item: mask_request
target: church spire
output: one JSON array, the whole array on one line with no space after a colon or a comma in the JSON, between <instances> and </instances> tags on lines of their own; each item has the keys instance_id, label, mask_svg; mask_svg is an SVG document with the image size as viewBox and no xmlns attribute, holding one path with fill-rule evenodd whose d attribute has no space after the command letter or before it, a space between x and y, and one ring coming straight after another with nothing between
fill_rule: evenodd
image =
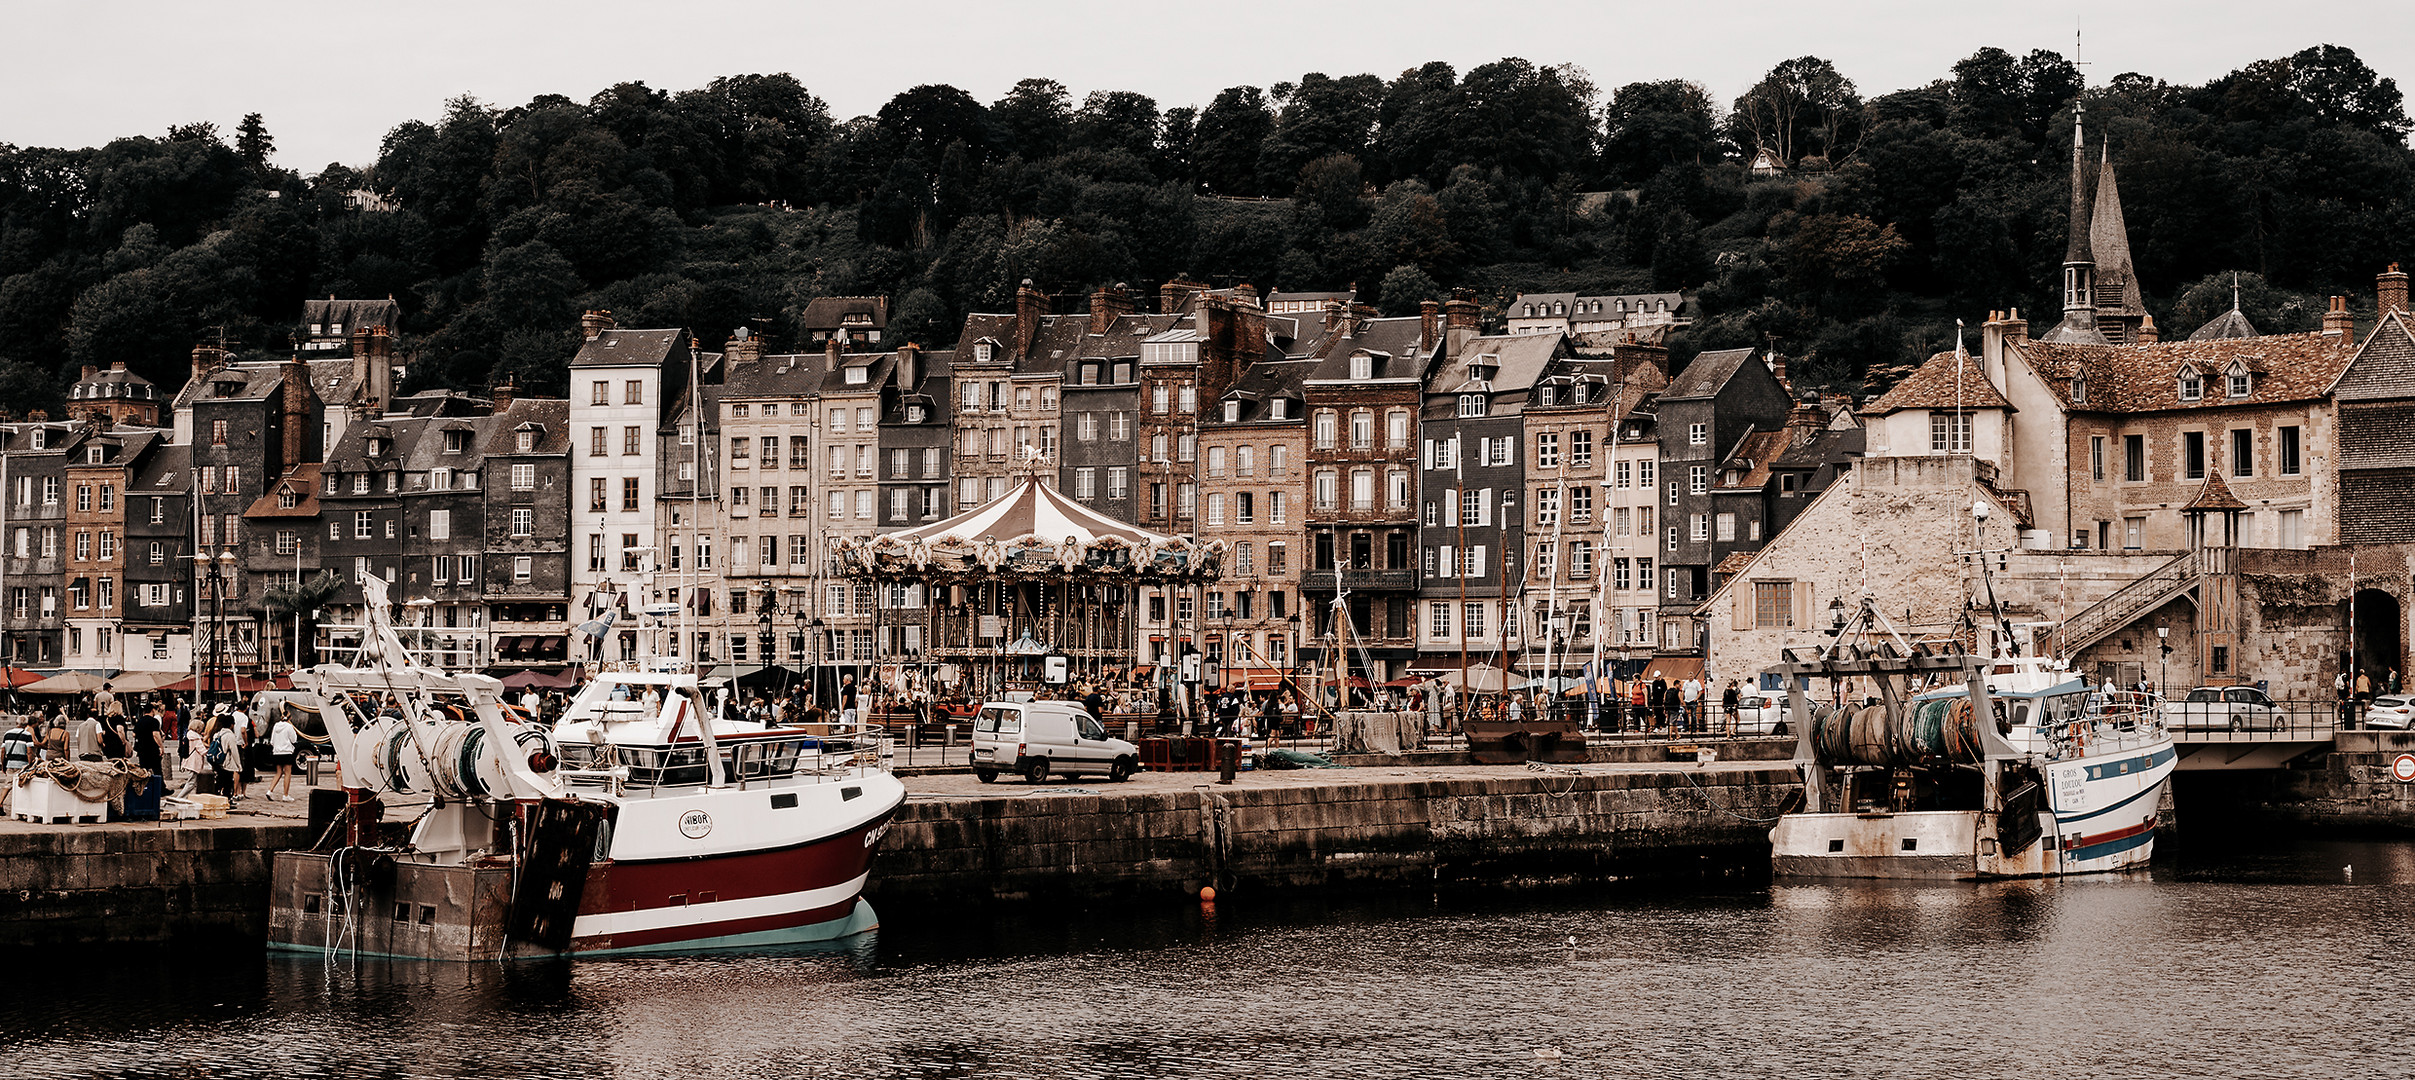
<instances>
[{"instance_id":1,"label":"church spire","mask_svg":"<svg viewBox=\"0 0 2415 1080\"><path fill-rule=\"evenodd\" d=\"M2075 100L2072 158L2069 239L2063 266L2063 321L2042 337L2042 341L2082 344L2108 344L2096 324L2095 276L2096 262L2091 243L2091 210L2089 202L2084 129L2084 103Z\"/></svg>"},{"instance_id":2,"label":"church spire","mask_svg":"<svg viewBox=\"0 0 2415 1080\"><path fill-rule=\"evenodd\" d=\"M2099 330L2114 340L2131 340L2146 313L2132 260L2115 171L2109 159L2109 141L2105 142L2095 180L2095 203L2090 228L2090 243L2095 272L2094 292Z\"/></svg>"}]
</instances>

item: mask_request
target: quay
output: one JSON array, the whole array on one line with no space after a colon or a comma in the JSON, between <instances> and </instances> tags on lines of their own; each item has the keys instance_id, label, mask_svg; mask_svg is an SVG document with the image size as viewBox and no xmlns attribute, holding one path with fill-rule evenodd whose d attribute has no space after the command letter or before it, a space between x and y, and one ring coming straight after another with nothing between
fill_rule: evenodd
<instances>
[{"instance_id":1,"label":"quay","mask_svg":"<svg viewBox=\"0 0 2415 1080\"><path fill-rule=\"evenodd\" d=\"M1288 890L1493 887L1745 872L1766 861L1768 825L1798 792L1786 738L1631 744L1597 756L1631 759L1570 766L1479 766L1447 763L1458 755L1411 755L1340 769L1242 772L1227 786L1213 772L1142 773L1123 783L981 783L962 768L900 767L910 793L886 837L867 893L873 901L906 904L1072 900L1189 901L1206 885L1235 897ZM272 803L254 796L225 820L63 825L0 822L0 946L260 939L265 935L271 853L312 844L307 801ZM425 804L399 800L387 805L388 822L409 821ZM1668 760L1698 745L1710 749L1716 761Z\"/></svg>"}]
</instances>

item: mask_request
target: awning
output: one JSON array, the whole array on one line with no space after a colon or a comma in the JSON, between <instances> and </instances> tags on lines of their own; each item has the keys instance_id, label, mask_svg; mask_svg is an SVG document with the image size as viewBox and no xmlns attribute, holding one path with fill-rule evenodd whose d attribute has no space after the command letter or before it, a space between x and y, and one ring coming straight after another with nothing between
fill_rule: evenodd
<instances>
[{"instance_id":1,"label":"awning","mask_svg":"<svg viewBox=\"0 0 2415 1080\"><path fill-rule=\"evenodd\" d=\"M264 680L254 677L230 675L221 673L211 676L202 683L200 692L217 693L231 692L241 694L253 693L265 689L291 689L290 681L284 675L272 680ZM180 693L197 693L195 679L189 676L159 688L165 691Z\"/></svg>"},{"instance_id":2,"label":"awning","mask_svg":"<svg viewBox=\"0 0 2415 1080\"><path fill-rule=\"evenodd\" d=\"M156 671L127 671L109 680L112 691L116 693L136 693L160 690L176 681L180 676L178 672Z\"/></svg>"},{"instance_id":3,"label":"awning","mask_svg":"<svg viewBox=\"0 0 2415 1080\"><path fill-rule=\"evenodd\" d=\"M1681 683L1689 677L1701 679L1704 672L1704 660L1700 657L1656 657L1644 665L1638 677L1648 680L1658 678L1673 684Z\"/></svg>"},{"instance_id":4,"label":"awning","mask_svg":"<svg viewBox=\"0 0 2415 1080\"><path fill-rule=\"evenodd\" d=\"M89 693L99 689L105 680L98 675L80 672L69 672L51 676L16 689L35 694L72 694Z\"/></svg>"},{"instance_id":5,"label":"awning","mask_svg":"<svg viewBox=\"0 0 2415 1080\"><path fill-rule=\"evenodd\" d=\"M1281 686L1286 675L1283 669L1263 667L1227 667L1223 673L1223 684L1225 688L1252 691L1271 689Z\"/></svg>"},{"instance_id":6,"label":"awning","mask_svg":"<svg viewBox=\"0 0 2415 1080\"><path fill-rule=\"evenodd\" d=\"M578 677L569 670L551 674L533 670L523 670L504 677L500 680L505 687L516 688L562 689L578 685Z\"/></svg>"}]
</instances>

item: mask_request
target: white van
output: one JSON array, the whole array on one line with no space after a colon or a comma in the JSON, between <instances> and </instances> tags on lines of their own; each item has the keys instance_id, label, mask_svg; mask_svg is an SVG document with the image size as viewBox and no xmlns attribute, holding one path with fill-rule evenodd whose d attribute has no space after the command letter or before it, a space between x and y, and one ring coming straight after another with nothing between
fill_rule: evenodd
<instances>
[{"instance_id":1,"label":"white van","mask_svg":"<svg viewBox=\"0 0 2415 1080\"><path fill-rule=\"evenodd\" d=\"M1013 772L1036 784L1050 776L1103 775L1113 781L1125 781L1138 767L1138 748L1131 742L1109 737L1102 724L1076 703L1049 701L984 703L973 722L972 763L977 777L984 783L993 782L1001 772Z\"/></svg>"}]
</instances>

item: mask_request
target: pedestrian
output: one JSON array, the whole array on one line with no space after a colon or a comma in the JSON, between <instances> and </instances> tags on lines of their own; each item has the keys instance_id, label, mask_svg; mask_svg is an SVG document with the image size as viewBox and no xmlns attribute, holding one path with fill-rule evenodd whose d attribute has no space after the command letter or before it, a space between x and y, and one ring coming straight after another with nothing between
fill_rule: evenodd
<instances>
[{"instance_id":1,"label":"pedestrian","mask_svg":"<svg viewBox=\"0 0 2415 1080\"><path fill-rule=\"evenodd\" d=\"M245 781L243 763L244 746L235 719L222 703L219 714L214 722L213 744L216 754L210 761L211 766L220 776L230 807L245 793Z\"/></svg>"},{"instance_id":2,"label":"pedestrian","mask_svg":"<svg viewBox=\"0 0 2415 1080\"><path fill-rule=\"evenodd\" d=\"M1632 709L1631 719L1635 729L1649 730L1651 715L1649 711L1650 683L1642 678L1630 678L1627 682L1627 696Z\"/></svg>"},{"instance_id":3,"label":"pedestrian","mask_svg":"<svg viewBox=\"0 0 2415 1080\"><path fill-rule=\"evenodd\" d=\"M188 781L177 789L179 794L189 791L196 793L214 793L218 780L215 766L210 759L213 745L206 721L198 717L187 725L180 747L182 763L188 776Z\"/></svg>"},{"instance_id":4,"label":"pedestrian","mask_svg":"<svg viewBox=\"0 0 2415 1080\"><path fill-rule=\"evenodd\" d=\"M42 759L48 761L60 761L69 760L71 743L67 725L63 717L53 716L49 721L42 738Z\"/></svg>"},{"instance_id":5,"label":"pedestrian","mask_svg":"<svg viewBox=\"0 0 2415 1080\"><path fill-rule=\"evenodd\" d=\"M1739 687L1736 681L1732 679L1727 682L1721 697L1721 707L1730 733L1734 732L1741 696Z\"/></svg>"},{"instance_id":6,"label":"pedestrian","mask_svg":"<svg viewBox=\"0 0 2415 1080\"><path fill-rule=\"evenodd\" d=\"M1517 696L1509 696L1506 708L1506 713L1509 723L1514 726L1522 723L1524 712L1523 707Z\"/></svg>"},{"instance_id":7,"label":"pedestrian","mask_svg":"<svg viewBox=\"0 0 2415 1080\"><path fill-rule=\"evenodd\" d=\"M283 709L279 709L276 721L269 733L270 761L274 768L274 777L266 794L269 799L277 801L295 801L290 793L295 755L300 733Z\"/></svg>"},{"instance_id":8,"label":"pedestrian","mask_svg":"<svg viewBox=\"0 0 2415 1080\"><path fill-rule=\"evenodd\" d=\"M2344 725L2353 726L2353 718L2350 708L2350 686L2346 672L2342 671L2334 676L2335 707L2339 720Z\"/></svg>"},{"instance_id":9,"label":"pedestrian","mask_svg":"<svg viewBox=\"0 0 2415 1080\"><path fill-rule=\"evenodd\" d=\"M2390 667L2387 671L2384 683L2386 693L2390 695L2398 695L2401 691L2401 681L2400 672L2394 667Z\"/></svg>"},{"instance_id":10,"label":"pedestrian","mask_svg":"<svg viewBox=\"0 0 2415 1080\"><path fill-rule=\"evenodd\" d=\"M853 674L844 675L839 693L840 722L843 726L851 728L856 724L859 693Z\"/></svg>"},{"instance_id":11,"label":"pedestrian","mask_svg":"<svg viewBox=\"0 0 2415 1080\"><path fill-rule=\"evenodd\" d=\"M73 760L92 761L102 760L100 732L101 724L98 716L88 716L74 723L72 730L72 744L70 749Z\"/></svg>"},{"instance_id":12,"label":"pedestrian","mask_svg":"<svg viewBox=\"0 0 2415 1080\"><path fill-rule=\"evenodd\" d=\"M2373 681L2368 672L2360 667L2354 683L2356 712L2360 719L2368 713L2373 694Z\"/></svg>"},{"instance_id":13,"label":"pedestrian","mask_svg":"<svg viewBox=\"0 0 2415 1080\"><path fill-rule=\"evenodd\" d=\"M165 752L164 726L161 719L159 707L155 706L150 710L138 714L131 725L133 755L140 767L164 778Z\"/></svg>"},{"instance_id":14,"label":"pedestrian","mask_svg":"<svg viewBox=\"0 0 2415 1080\"><path fill-rule=\"evenodd\" d=\"M1682 682L1681 691L1685 727L1689 733L1702 730L1701 702L1703 695L1703 683L1698 676L1690 675Z\"/></svg>"},{"instance_id":15,"label":"pedestrian","mask_svg":"<svg viewBox=\"0 0 2415 1080\"><path fill-rule=\"evenodd\" d=\"M14 777L32 764L38 751L39 737L33 727L35 721L30 715L14 717L7 731L0 733L0 795L14 790Z\"/></svg>"}]
</instances>

